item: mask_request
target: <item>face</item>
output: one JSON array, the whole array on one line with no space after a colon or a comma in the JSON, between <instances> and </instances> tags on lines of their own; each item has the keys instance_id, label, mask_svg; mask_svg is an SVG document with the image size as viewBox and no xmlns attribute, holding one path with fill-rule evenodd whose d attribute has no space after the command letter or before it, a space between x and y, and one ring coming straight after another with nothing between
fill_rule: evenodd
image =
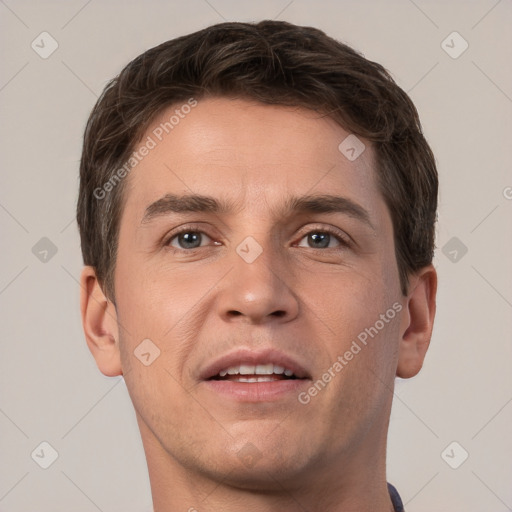
<instances>
[{"instance_id":1,"label":"face","mask_svg":"<svg viewBox=\"0 0 512 512\"><path fill-rule=\"evenodd\" d=\"M374 154L369 142L360 157L350 160L338 147L350 135L330 118L321 117L311 111L223 98L201 100L167 133L158 127L170 118L177 106L163 112L143 136L142 145L151 138L156 144L128 175L115 274L116 309L123 374L137 414L145 446L157 447L180 465L207 476L256 489L265 482L298 482L315 472L320 477L330 461L346 462L365 446L371 449L382 444L381 433L386 430L397 363L402 304L390 216L376 183Z\"/></svg>"}]
</instances>

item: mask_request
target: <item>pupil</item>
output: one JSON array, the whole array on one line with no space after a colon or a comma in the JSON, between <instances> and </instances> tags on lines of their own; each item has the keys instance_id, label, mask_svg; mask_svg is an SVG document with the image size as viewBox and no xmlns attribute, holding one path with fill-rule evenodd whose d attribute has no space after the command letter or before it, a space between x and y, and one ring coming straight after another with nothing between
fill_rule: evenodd
<instances>
[{"instance_id":1,"label":"pupil","mask_svg":"<svg viewBox=\"0 0 512 512\"><path fill-rule=\"evenodd\" d=\"M192 246L199 241L200 243L200 235L199 233L191 232L186 232L188 233L183 233L179 235L180 244L186 248L196 248L194 247L190 247L192 244Z\"/></svg>"},{"instance_id":2,"label":"pupil","mask_svg":"<svg viewBox=\"0 0 512 512\"><path fill-rule=\"evenodd\" d=\"M186 248L195 248L194 244L197 244L201 239L200 234L195 232L188 232L180 234L179 238L180 240L180 244ZM328 247L330 239L330 235L327 233L315 233L308 236L313 245L324 248Z\"/></svg>"},{"instance_id":3,"label":"pupil","mask_svg":"<svg viewBox=\"0 0 512 512\"><path fill-rule=\"evenodd\" d=\"M309 235L311 240L316 247L320 247L324 248L328 247L330 239L330 235L327 233L316 233Z\"/></svg>"}]
</instances>

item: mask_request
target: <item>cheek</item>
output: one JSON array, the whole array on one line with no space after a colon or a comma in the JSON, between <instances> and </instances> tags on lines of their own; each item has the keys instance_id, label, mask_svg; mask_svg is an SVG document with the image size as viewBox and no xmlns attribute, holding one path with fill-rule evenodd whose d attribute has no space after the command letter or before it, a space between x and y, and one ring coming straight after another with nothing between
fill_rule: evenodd
<instances>
[{"instance_id":1,"label":"cheek","mask_svg":"<svg viewBox=\"0 0 512 512\"><path fill-rule=\"evenodd\" d=\"M167 391L188 376L183 373L190 353L197 343L199 328L207 316L212 314L209 290L213 289L219 278L219 272L205 271L201 273L187 270L186 274L182 271L163 265L156 265L152 267L126 259L118 268L116 287L117 313L120 330L122 334L120 347L123 360L123 371L136 373L137 377L134 381L144 383L145 393L154 394L151 385L160 389L165 382ZM150 367L155 371L145 371L143 361L136 357L150 352L146 359L154 360ZM131 268L142 269L135 272Z\"/></svg>"},{"instance_id":2,"label":"cheek","mask_svg":"<svg viewBox=\"0 0 512 512\"><path fill-rule=\"evenodd\" d=\"M190 291L190 286L169 277L156 278L149 272L144 271L128 273L126 267L119 266L117 306L120 329L120 346L123 372L128 391L135 408L146 424L162 431L172 431L179 426L179 418L185 414L187 407L187 394L183 392L180 372L186 352L183 348L193 340L183 334L183 324L188 321L197 302L197 298Z\"/></svg>"},{"instance_id":3,"label":"cheek","mask_svg":"<svg viewBox=\"0 0 512 512\"><path fill-rule=\"evenodd\" d=\"M310 272L304 272L295 282L297 286L296 290L306 303L335 333L339 333L342 339L356 335L363 329L377 320L381 312L389 307L387 303L389 299L386 285L382 280L379 262L369 262L368 264L343 267L336 271Z\"/></svg>"},{"instance_id":4,"label":"cheek","mask_svg":"<svg viewBox=\"0 0 512 512\"><path fill-rule=\"evenodd\" d=\"M155 340L159 339L173 327L174 323L190 309L195 301L193 289L201 286L194 278L184 283L172 269L158 269L146 262L127 257L123 259L116 269L116 298L120 320L125 326L130 340L136 341L136 339L154 336Z\"/></svg>"},{"instance_id":5,"label":"cheek","mask_svg":"<svg viewBox=\"0 0 512 512\"><path fill-rule=\"evenodd\" d=\"M309 276L300 281L303 287L302 293L312 310L311 322L317 324L319 333L327 349L328 357L323 363L327 369L341 356L346 364L339 374L346 378L336 378L337 386L342 386L344 381L353 382L362 387L361 394L371 395L376 383L379 384L379 377L387 383L392 376L398 348L398 338L400 323L400 313L396 309L401 307L394 267L386 259L364 267L351 268L337 275L319 274Z\"/></svg>"}]
</instances>

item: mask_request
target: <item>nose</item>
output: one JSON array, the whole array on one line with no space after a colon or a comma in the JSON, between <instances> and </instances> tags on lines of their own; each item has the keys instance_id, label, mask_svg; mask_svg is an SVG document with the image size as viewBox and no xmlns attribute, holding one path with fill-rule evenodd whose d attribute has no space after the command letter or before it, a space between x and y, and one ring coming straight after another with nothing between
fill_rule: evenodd
<instances>
[{"instance_id":1,"label":"nose","mask_svg":"<svg viewBox=\"0 0 512 512\"><path fill-rule=\"evenodd\" d=\"M223 287L218 296L219 312L225 322L239 322L251 324L261 324L273 322L287 323L297 317L299 310L299 303L293 289L293 277L286 265L283 256L279 254L279 250L273 250L267 245L257 257L253 260L244 256L243 247L233 254L233 268L223 281Z\"/></svg>"}]
</instances>

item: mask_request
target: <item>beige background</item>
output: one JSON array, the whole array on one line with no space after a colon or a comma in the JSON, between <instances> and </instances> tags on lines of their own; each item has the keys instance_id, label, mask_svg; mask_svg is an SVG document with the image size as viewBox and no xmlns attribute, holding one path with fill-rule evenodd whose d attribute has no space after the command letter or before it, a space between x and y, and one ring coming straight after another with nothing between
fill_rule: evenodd
<instances>
[{"instance_id":1,"label":"beige background","mask_svg":"<svg viewBox=\"0 0 512 512\"><path fill-rule=\"evenodd\" d=\"M0 362L0 510L12 512L150 511L151 501L145 461L132 407L122 378L106 378L98 372L82 335L79 313L79 276L81 260L75 214L81 139L86 118L103 87L130 59L160 42L224 20L250 21L271 18L315 26L362 51L368 58L382 63L413 98L438 161L441 184L436 264L440 278L437 319L431 346L421 374L410 381L397 380L388 444L388 480L396 485L409 512L500 512L512 509L512 358L512 175L511 171L512 101L512 1L340 1L272 0L263 1L205 0L129 2L125 1L28 1L0 0L1 73L0 77L1 145L0 215L2 259L0 270L1 351ZM45 30L58 42L58 49L45 60L31 48L31 42ZM450 57L440 44L455 30L470 44L458 58ZM50 461L51 449L38 446L46 440L59 455L47 470L37 465ZM451 37L452 52L462 48L463 40ZM455 470L447 464L460 464L466 450L470 456ZM58 251L45 254L48 244L47 237Z\"/></svg>"}]
</instances>

